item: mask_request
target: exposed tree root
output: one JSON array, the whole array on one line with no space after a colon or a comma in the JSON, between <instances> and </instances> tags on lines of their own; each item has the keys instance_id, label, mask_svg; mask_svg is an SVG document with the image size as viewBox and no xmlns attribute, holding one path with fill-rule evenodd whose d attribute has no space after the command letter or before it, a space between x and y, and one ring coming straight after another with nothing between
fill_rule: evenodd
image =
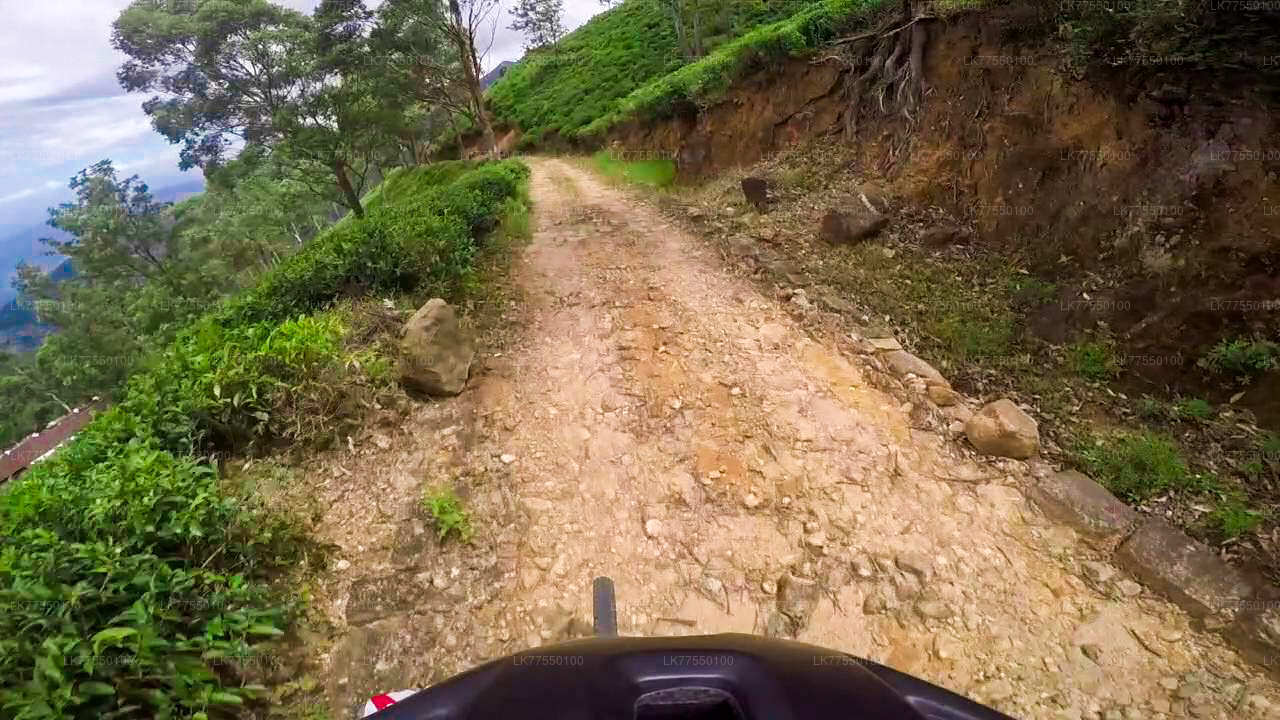
<instances>
[{"instance_id":1,"label":"exposed tree root","mask_svg":"<svg viewBox=\"0 0 1280 720\"><path fill-rule=\"evenodd\" d=\"M849 105L845 119L844 130L847 137L852 139L856 134L859 120L868 101L873 101L880 114L901 113L909 125L914 124L927 87L924 66L924 56L929 36L929 21L935 18L927 12L927 5L919 0L903 0L901 12L886 19L876 29L836 40L833 46L837 52L823 57L821 61L836 60L848 67L846 89Z\"/></svg>"}]
</instances>

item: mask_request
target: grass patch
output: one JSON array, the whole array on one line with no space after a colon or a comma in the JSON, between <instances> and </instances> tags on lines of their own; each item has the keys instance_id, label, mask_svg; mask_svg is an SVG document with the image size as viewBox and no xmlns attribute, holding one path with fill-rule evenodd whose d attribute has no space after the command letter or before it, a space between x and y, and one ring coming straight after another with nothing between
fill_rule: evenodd
<instances>
[{"instance_id":1,"label":"grass patch","mask_svg":"<svg viewBox=\"0 0 1280 720\"><path fill-rule=\"evenodd\" d=\"M1156 421L1167 418L1170 414L1170 410L1168 404L1163 401L1148 395L1144 395L1137 402L1136 407L1136 411L1139 417L1149 421Z\"/></svg>"},{"instance_id":2,"label":"grass patch","mask_svg":"<svg viewBox=\"0 0 1280 720\"><path fill-rule=\"evenodd\" d=\"M1116 434L1108 437L1087 440L1077 445L1075 454L1078 461L1092 476L1119 496L1131 501L1142 501L1167 490L1187 489L1193 486L1196 481L1172 439L1164 435L1150 432Z\"/></svg>"},{"instance_id":3,"label":"grass patch","mask_svg":"<svg viewBox=\"0 0 1280 720\"><path fill-rule=\"evenodd\" d=\"M881 245L867 244L834 250L823 267L823 280L867 303L879 313L900 317L907 315L921 331L923 343L932 355L941 357L943 367L975 363L991 366L1017 366L1021 361L1014 353L1018 321L1007 292L1009 267L986 258L970 260L958 259L945 267L928 261L909 262L897 255L889 256ZM974 278L976 286L957 281L957 277Z\"/></svg>"},{"instance_id":4,"label":"grass patch","mask_svg":"<svg viewBox=\"0 0 1280 720\"><path fill-rule=\"evenodd\" d=\"M460 500L450 487L429 489L423 499L423 507L430 515L437 532L438 539L443 542L452 534L465 543L473 536L469 518Z\"/></svg>"},{"instance_id":5,"label":"grass patch","mask_svg":"<svg viewBox=\"0 0 1280 720\"><path fill-rule=\"evenodd\" d=\"M1250 508L1239 495L1229 495L1208 515L1208 520L1211 526L1225 538L1230 539L1235 538L1252 531L1260 525L1264 518L1263 514Z\"/></svg>"},{"instance_id":6,"label":"grass patch","mask_svg":"<svg viewBox=\"0 0 1280 720\"><path fill-rule=\"evenodd\" d=\"M1114 353L1113 347L1108 343L1094 341L1075 344L1069 350L1070 364L1074 373L1084 379L1097 382L1109 380L1119 375L1120 367Z\"/></svg>"},{"instance_id":7,"label":"grass patch","mask_svg":"<svg viewBox=\"0 0 1280 720\"><path fill-rule=\"evenodd\" d=\"M601 151L594 154L592 161L594 168L604 176L613 180L646 185L659 188L670 186L674 182L676 175L676 167L674 161L665 158L628 161L619 159L607 151Z\"/></svg>"},{"instance_id":8,"label":"grass patch","mask_svg":"<svg viewBox=\"0 0 1280 720\"><path fill-rule=\"evenodd\" d=\"M1030 275L1016 274L1008 280L1008 291L1015 301L1026 307L1034 307L1050 303L1055 299L1059 287L1054 283L1045 281Z\"/></svg>"},{"instance_id":9,"label":"grass patch","mask_svg":"<svg viewBox=\"0 0 1280 720\"><path fill-rule=\"evenodd\" d=\"M1201 398L1191 397L1186 398L1181 398L1175 403L1174 408L1178 418L1202 421L1207 420L1213 416L1213 408L1211 404Z\"/></svg>"}]
</instances>

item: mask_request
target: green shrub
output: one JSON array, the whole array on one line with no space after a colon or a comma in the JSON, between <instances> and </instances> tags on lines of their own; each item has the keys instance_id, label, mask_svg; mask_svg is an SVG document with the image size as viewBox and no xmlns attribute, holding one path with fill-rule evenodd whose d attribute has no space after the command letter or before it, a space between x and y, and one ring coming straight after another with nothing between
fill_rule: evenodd
<instances>
[{"instance_id":1,"label":"green shrub","mask_svg":"<svg viewBox=\"0 0 1280 720\"><path fill-rule=\"evenodd\" d=\"M1145 432L1141 433L1125 433L1078 444L1075 455L1084 468L1100 482L1120 496L1132 501L1141 501L1168 489L1185 489L1194 485L1195 481L1172 439L1164 435Z\"/></svg>"},{"instance_id":2,"label":"green shrub","mask_svg":"<svg viewBox=\"0 0 1280 720\"><path fill-rule=\"evenodd\" d=\"M259 696L261 689L226 683L232 677L220 663L253 657L261 641L280 635L290 608L268 600L261 584L252 580L262 569L293 561L288 525L247 512L219 491L215 469L159 449L150 441L116 445L85 469L76 454L59 454L21 478L0 500L0 715L17 718L106 717L109 711L133 705L144 715L160 717L234 707ZM119 421L120 414L108 414L94 423L100 426Z\"/></svg>"},{"instance_id":3,"label":"green shrub","mask_svg":"<svg viewBox=\"0 0 1280 720\"><path fill-rule=\"evenodd\" d=\"M1169 408L1163 401L1148 395L1144 395L1138 401L1136 410L1139 416L1148 420L1158 420L1166 418L1169 413Z\"/></svg>"},{"instance_id":4,"label":"green shrub","mask_svg":"<svg viewBox=\"0 0 1280 720\"><path fill-rule=\"evenodd\" d=\"M1087 2L1065 2L1057 5L1055 21L1068 42L1072 57L1078 66L1143 66L1180 72L1193 69L1242 70L1267 79L1273 84L1279 71L1271 59L1280 54L1280 17L1264 3L1238 3L1239 7L1228 8L1190 0L1102 0Z\"/></svg>"},{"instance_id":5,"label":"green shrub","mask_svg":"<svg viewBox=\"0 0 1280 720\"><path fill-rule=\"evenodd\" d=\"M241 324L282 319L324 306L343 293L395 291L424 286L434 294L450 297L469 265L475 250L474 236L491 228L500 205L527 178L528 168L515 160L479 166L442 185L432 185L415 195L412 202L380 201L367 211L364 220L342 223L313 240L311 244L266 274L257 287L232 301L215 316L220 323ZM413 174L449 175L429 166L396 174L391 181L401 189L415 184ZM384 198L395 199L398 191L380 193Z\"/></svg>"},{"instance_id":6,"label":"green shrub","mask_svg":"<svg viewBox=\"0 0 1280 720\"><path fill-rule=\"evenodd\" d=\"M1101 381L1113 378L1119 374L1120 368L1110 345L1098 342L1086 342L1072 346L1070 353L1072 367L1077 374L1083 378L1095 381Z\"/></svg>"},{"instance_id":7,"label":"green shrub","mask_svg":"<svg viewBox=\"0 0 1280 720\"><path fill-rule=\"evenodd\" d=\"M1224 538L1231 539L1252 531L1261 523L1264 518L1262 514L1248 507L1244 500L1237 496L1230 496L1225 499L1209 514L1208 519L1210 523Z\"/></svg>"},{"instance_id":8,"label":"green shrub","mask_svg":"<svg viewBox=\"0 0 1280 720\"><path fill-rule=\"evenodd\" d=\"M1280 435L1269 433L1260 441L1260 450L1266 460L1280 462Z\"/></svg>"},{"instance_id":9,"label":"green shrub","mask_svg":"<svg viewBox=\"0 0 1280 720\"><path fill-rule=\"evenodd\" d=\"M9 485L0 496L0 718L230 717L246 704L264 697L266 689L252 684L263 643L282 634L295 607L266 591L264 571L296 563L304 539L289 520L237 501L220 484L217 469L192 457L214 446L236 451L261 440L305 435L300 416L325 416L306 400L336 384L333 379L353 365L342 348L343 318L338 312L307 316L337 296L347 283L366 281L367 287L426 282L436 288L462 282L475 244L470 234L485 229L523 183L528 170L513 162L455 172L455 168L402 171L365 219L341 222L273 271L263 283L183 331L131 378L119 403L93 420L68 446ZM390 369L366 353L362 358L371 376Z\"/></svg>"},{"instance_id":10,"label":"green shrub","mask_svg":"<svg viewBox=\"0 0 1280 720\"><path fill-rule=\"evenodd\" d=\"M1257 376L1280 366L1280 344L1268 340L1238 338L1231 340L1222 340L1199 361L1198 365L1216 373L1246 376Z\"/></svg>"},{"instance_id":11,"label":"green shrub","mask_svg":"<svg viewBox=\"0 0 1280 720\"><path fill-rule=\"evenodd\" d=\"M450 534L456 534L464 543L470 539L472 532L468 516L463 508L460 500L450 488L441 488L429 491L425 496L423 502L424 507L432 517L440 540L445 541Z\"/></svg>"}]
</instances>

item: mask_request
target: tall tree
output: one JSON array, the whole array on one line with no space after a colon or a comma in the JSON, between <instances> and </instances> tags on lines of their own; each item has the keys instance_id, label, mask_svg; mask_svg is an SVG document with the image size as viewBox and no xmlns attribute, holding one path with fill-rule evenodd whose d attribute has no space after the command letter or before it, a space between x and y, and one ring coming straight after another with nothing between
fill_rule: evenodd
<instances>
[{"instance_id":1,"label":"tall tree","mask_svg":"<svg viewBox=\"0 0 1280 720\"><path fill-rule=\"evenodd\" d=\"M497 155L495 134L486 111L480 80L481 63L488 50L481 50L478 43L492 18L498 0L384 0L378 11L378 26L373 33L378 54L393 59L390 64L408 70L408 86L414 98L432 108L441 110L453 125L455 115L462 115L481 131L488 152Z\"/></svg>"},{"instance_id":2,"label":"tall tree","mask_svg":"<svg viewBox=\"0 0 1280 720\"><path fill-rule=\"evenodd\" d=\"M121 85L126 91L155 93L143 106L157 130L174 143L182 143L182 168L217 164L237 142L270 143L278 134L272 122L274 115L301 92L298 73L291 72L295 48L307 40L307 17L263 0L226 0L187 2L136 0L114 21L112 40L114 47L128 57L116 74Z\"/></svg>"},{"instance_id":3,"label":"tall tree","mask_svg":"<svg viewBox=\"0 0 1280 720\"><path fill-rule=\"evenodd\" d=\"M58 283L36 267L20 266L16 286L23 296L33 301L41 321L58 327L37 353L37 367L48 380L49 387L69 402L121 382L132 360L140 355L145 338L172 328L201 311L217 291L217 279L197 263L190 262L169 203L156 202L139 177L120 178L110 161L104 160L79 173L70 183L75 199L51 210L50 224L72 235L68 241L42 240L53 252L69 257L76 274Z\"/></svg>"},{"instance_id":4,"label":"tall tree","mask_svg":"<svg viewBox=\"0 0 1280 720\"><path fill-rule=\"evenodd\" d=\"M518 0L517 5L509 10L514 19L509 28L522 33L524 37L524 46L527 51L554 46L564 34L563 19L563 0Z\"/></svg>"},{"instance_id":5,"label":"tall tree","mask_svg":"<svg viewBox=\"0 0 1280 720\"><path fill-rule=\"evenodd\" d=\"M443 28L451 38L457 48L463 73L463 80L481 130L484 143L492 157L498 157L496 137L486 110L480 83L482 59L488 52L478 50L477 41L486 24L497 25L489 21L498 4L498 0L448 0L449 13ZM490 27L490 44L494 29Z\"/></svg>"},{"instance_id":6,"label":"tall tree","mask_svg":"<svg viewBox=\"0 0 1280 720\"><path fill-rule=\"evenodd\" d=\"M288 145L289 157L328 168L348 207L361 216L360 178L385 137L388 118L395 120L395 104L371 93L362 73L373 60L365 44L371 16L360 0L325 0L314 19L263 0L199 0L195 2L136 0L116 19L112 44L129 57L116 76L127 91L157 93L142 106L156 128L172 142L182 144L182 167L215 166L240 142L278 148Z\"/></svg>"}]
</instances>

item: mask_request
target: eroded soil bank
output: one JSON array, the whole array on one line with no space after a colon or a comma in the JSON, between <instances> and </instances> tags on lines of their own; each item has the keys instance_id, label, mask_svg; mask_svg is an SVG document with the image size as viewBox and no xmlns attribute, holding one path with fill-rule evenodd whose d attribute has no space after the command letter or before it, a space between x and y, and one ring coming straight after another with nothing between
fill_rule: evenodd
<instances>
[{"instance_id":1,"label":"eroded soil bank","mask_svg":"<svg viewBox=\"0 0 1280 720\"><path fill-rule=\"evenodd\" d=\"M1028 325L1034 337L1059 343L1085 336L1114 344L1131 391L1172 389L1219 403L1243 391L1235 405L1253 410L1266 427L1280 428L1280 372L1274 371L1245 387L1223 378L1207 378L1195 362L1221 340L1247 337L1280 338L1280 150L1273 106L1259 90L1226 73L1194 73L1177 66L1152 62L1076 77L1045 20L1051 16L1019 3L933 22L924 59L926 87L921 111L911 116L872 97L853 102L848 90L863 68L843 61L838 47L757 71L707 108L688 107L666 120L635 122L613 131L609 144L634 151L671 153L688 179L751 163L796 143L814 141L848 149L861 175L901 202L944 210L954 222L971 227L973 244L1020 261L1037 277L1055 286L1057 296ZM856 136L844 131L853 112L858 112Z\"/></svg>"}]
</instances>

